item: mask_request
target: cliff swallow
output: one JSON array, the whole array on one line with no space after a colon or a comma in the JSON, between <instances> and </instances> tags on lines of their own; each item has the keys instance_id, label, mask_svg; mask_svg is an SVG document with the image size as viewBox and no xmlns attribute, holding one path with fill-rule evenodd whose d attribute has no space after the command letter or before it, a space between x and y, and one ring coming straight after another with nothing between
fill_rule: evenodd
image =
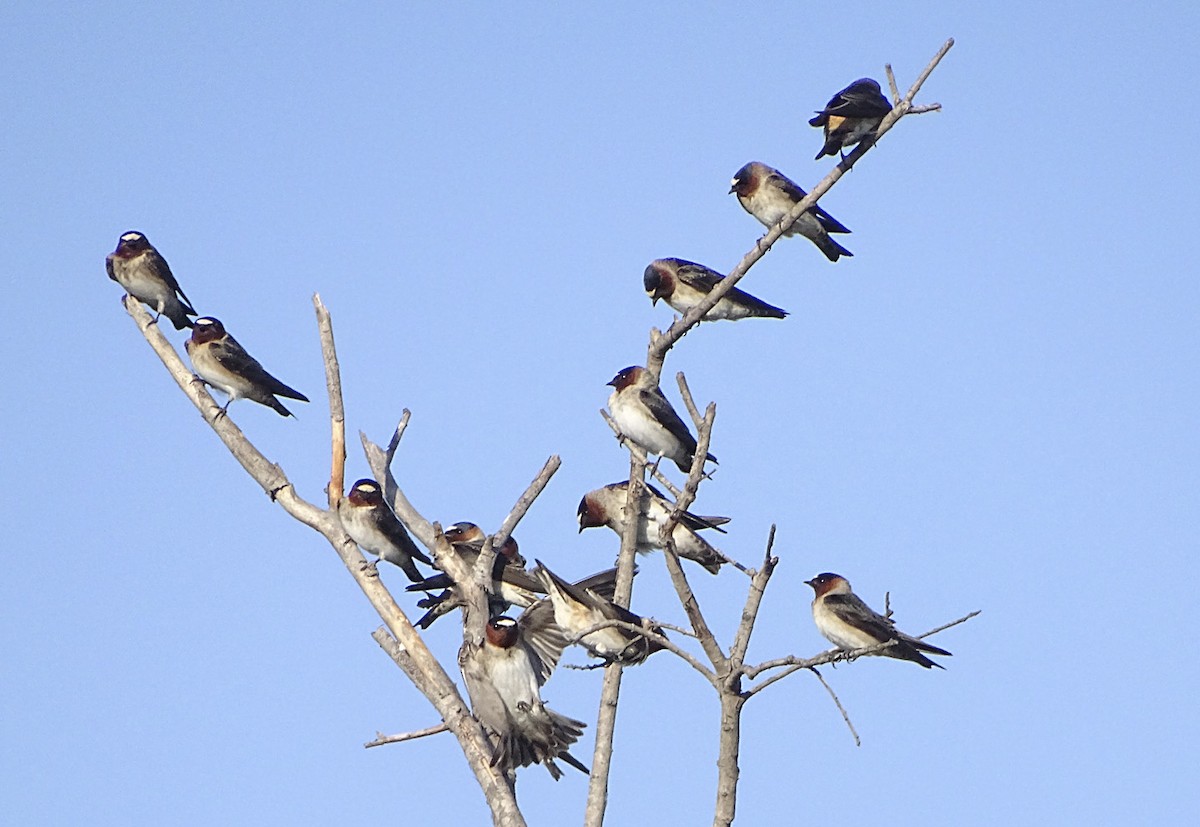
<instances>
[{"instance_id":1,"label":"cliff swallow","mask_svg":"<svg viewBox=\"0 0 1200 827\"><path fill-rule=\"evenodd\" d=\"M496 552L493 564L493 591L490 608L492 614L501 614L511 606L527 608L539 600L545 594L541 582L524 570L525 561L514 538L509 537ZM428 578L419 579L407 587L406 591L426 591L444 589L442 593L420 600L418 606L429 610L413 625L423 629L427 628L437 619L462 605L461 594L449 573L439 573ZM454 551L469 570L473 570L478 560L486 535L475 523L461 522L448 527L443 533Z\"/></svg>"},{"instance_id":2,"label":"cliff swallow","mask_svg":"<svg viewBox=\"0 0 1200 827\"><path fill-rule=\"evenodd\" d=\"M230 404L237 399L246 398L271 408L283 416L292 416L291 412L276 399L276 395L307 402L307 397L281 382L265 370L225 329L220 321L211 317L202 317L195 320L191 337L184 344L196 374L209 385L227 394L230 398L220 410L226 413Z\"/></svg>"},{"instance_id":3,"label":"cliff swallow","mask_svg":"<svg viewBox=\"0 0 1200 827\"><path fill-rule=\"evenodd\" d=\"M743 166L732 179L730 193L735 193L742 207L768 229L776 225L798 203L807 195L805 191L777 170L759 162L750 162ZM815 205L800 216L783 235L788 238L798 233L812 241L830 261L836 262L840 256L853 256L853 254L830 237L830 233L849 233L850 231L819 206Z\"/></svg>"},{"instance_id":4,"label":"cliff swallow","mask_svg":"<svg viewBox=\"0 0 1200 827\"><path fill-rule=\"evenodd\" d=\"M585 724L557 713L546 706L540 696L540 687L548 677L566 642L561 631L551 623L538 626L524 614L518 621L504 615L488 621L481 646L465 642L459 652L459 663L475 717L496 740L492 765L507 771L537 763L543 764L556 781L563 775L553 759L559 758L587 774L589 769L568 753L568 749L581 735ZM542 637L542 653L528 642L531 637Z\"/></svg>"},{"instance_id":5,"label":"cliff swallow","mask_svg":"<svg viewBox=\"0 0 1200 827\"><path fill-rule=\"evenodd\" d=\"M347 533L362 549L402 569L411 581L419 583L424 577L414 563L414 559L432 566L431 560L420 551L390 507L384 501L381 488L374 479L361 479L356 482L346 497L338 501L338 514Z\"/></svg>"},{"instance_id":6,"label":"cliff swallow","mask_svg":"<svg viewBox=\"0 0 1200 827\"><path fill-rule=\"evenodd\" d=\"M875 646L892 641L896 643L874 654L912 661L926 668L945 668L926 657L922 652L950 656L950 652L931 645L897 630L892 620L876 613L854 594L845 578L833 573L823 573L806 582L815 592L812 608L814 620L821 634L841 649L848 651Z\"/></svg>"},{"instance_id":7,"label":"cliff swallow","mask_svg":"<svg viewBox=\"0 0 1200 827\"><path fill-rule=\"evenodd\" d=\"M831 98L824 109L808 122L812 127L824 127L825 144L816 156L816 161L827 155L831 156L873 134L892 107L882 93L878 82L869 78L862 78L854 82Z\"/></svg>"},{"instance_id":8,"label":"cliff swallow","mask_svg":"<svg viewBox=\"0 0 1200 827\"><path fill-rule=\"evenodd\" d=\"M622 537L626 519L627 480L599 488L584 495L576 509L580 533L586 528L606 526ZM711 528L722 531L719 526L729 521L728 517L701 517L685 511L672 531L672 535L677 553L682 557L693 560L715 575L727 558L698 535L697 531ZM648 494L645 515L639 522L637 530L637 552L643 553L662 548L661 531L674 508L654 486L647 485Z\"/></svg>"},{"instance_id":9,"label":"cliff swallow","mask_svg":"<svg viewBox=\"0 0 1200 827\"><path fill-rule=\"evenodd\" d=\"M671 459L685 475L689 472L698 443L686 425L657 386L650 386L650 374L643 367L631 366L622 370L607 384L615 388L608 400L609 410L621 433L648 452ZM709 453L705 459L717 463L716 457Z\"/></svg>"},{"instance_id":10,"label":"cliff swallow","mask_svg":"<svg viewBox=\"0 0 1200 827\"><path fill-rule=\"evenodd\" d=\"M585 585L568 583L538 561L534 572L546 587L553 610L555 623L569 637L576 637L589 628L607 620L617 620L661 634L661 629L625 608L613 603L611 597L604 597ZM609 627L588 633L577 642L592 654L607 661L632 665L641 663L652 653L661 649L661 645L643 636L624 629Z\"/></svg>"},{"instance_id":11,"label":"cliff swallow","mask_svg":"<svg viewBox=\"0 0 1200 827\"><path fill-rule=\"evenodd\" d=\"M654 305L660 298L679 313L684 314L701 302L720 282L724 276L700 264L676 258L666 258L653 261L644 271L644 286ZM752 317L784 318L788 313L734 287L719 302L703 316L704 320L736 320Z\"/></svg>"},{"instance_id":12,"label":"cliff swallow","mask_svg":"<svg viewBox=\"0 0 1200 827\"><path fill-rule=\"evenodd\" d=\"M166 261L141 232L129 231L120 236L117 247L106 259L106 269L109 277L125 289L127 293L156 311L155 323L163 315L167 315L177 330L192 327L192 322L187 316L197 314L173 275Z\"/></svg>"}]
</instances>

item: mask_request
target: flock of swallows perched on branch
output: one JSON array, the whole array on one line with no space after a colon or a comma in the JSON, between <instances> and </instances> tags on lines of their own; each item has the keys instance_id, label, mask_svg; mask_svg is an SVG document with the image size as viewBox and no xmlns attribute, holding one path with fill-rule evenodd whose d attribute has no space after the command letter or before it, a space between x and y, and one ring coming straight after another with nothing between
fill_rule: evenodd
<instances>
[{"instance_id":1,"label":"flock of swallows perched on branch","mask_svg":"<svg viewBox=\"0 0 1200 827\"><path fill-rule=\"evenodd\" d=\"M614 603L616 568L571 584L540 562L530 571L510 536L496 552L484 644L472 653L465 646L458 659L476 717L498 739L493 764L511 770L540 762L558 779L557 758L588 772L568 751L586 725L546 708L539 693L569 642L605 661L636 665L664 646L661 627ZM237 399L250 399L289 417L291 413L277 397L309 402L308 398L268 373L212 316L199 317L165 261L142 232L124 233L106 262L108 275L132 296L171 320L177 330L192 328L185 347L198 379L229 396L219 416ZM417 604L427 612L414 624L422 629L466 602L458 586L446 572L423 575L416 563L437 566L416 544L388 505L376 480L360 479L338 503L338 516L349 537L367 553L401 568L412 583L406 590L427 593ZM612 378L608 408L620 435L652 455L672 460L686 475L693 464L698 441L644 367L630 366ZM915 662L926 668L938 665L923 654L951 654L898 631L890 619L871 610L838 574L824 573L807 582L814 590L813 616L820 633L845 652L888 644L876 653ZM816 158L832 156L861 141L870 140L891 107L875 80L860 79L835 95L809 123L824 130L824 143ZM777 169L752 161L736 172L730 189L744 209L769 229L779 222L807 193ZM675 257L653 261L644 272L644 289L655 304L660 298L681 314L698 305L725 277L702 265ZM701 530L720 528L728 519L683 513L671 531L677 553L716 575L724 562L739 566L700 536ZM577 509L579 530L605 525L621 536L626 525L628 480L601 487L584 495ZM832 262L853 254L830 236L851 231L815 204L784 235L804 235ZM638 553L662 548L662 531L670 521L673 504L649 485L646 504L635 533ZM703 317L706 321L785 317L787 312L734 288ZM466 570L473 570L487 537L476 524L461 521L444 530L445 539ZM512 606L524 610L516 620L505 614Z\"/></svg>"}]
</instances>

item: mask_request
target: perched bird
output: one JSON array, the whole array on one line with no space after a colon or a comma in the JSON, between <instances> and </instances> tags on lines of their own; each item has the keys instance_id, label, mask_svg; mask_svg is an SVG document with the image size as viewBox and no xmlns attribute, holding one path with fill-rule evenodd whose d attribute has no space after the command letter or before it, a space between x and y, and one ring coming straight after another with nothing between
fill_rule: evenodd
<instances>
[{"instance_id":1,"label":"perched bird","mask_svg":"<svg viewBox=\"0 0 1200 827\"><path fill-rule=\"evenodd\" d=\"M385 503L378 483L371 479L360 479L353 486L347 496L338 502L338 514L347 533L362 549L402 569L411 581L420 582L424 577L415 565L414 559L432 566L432 561L420 551L390 507Z\"/></svg>"},{"instance_id":2,"label":"perched bird","mask_svg":"<svg viewBox=\"0 0 1200 827\"><path fill-rule=\"evenodd\" d=\"M607 384L615 388L608 400L609 410L621 433L648 452L672 459L684 474L689 472L697 446L697 440L657 386L650 386L650 374L642 366L631 366L622 370ZM715 463L718 459L710 453L705 458Z\"/></svg>"},{"instance_id":3,"label":"perched bird","mask_svg":"<svg viewBox=\"0 0 1200 827\"><path fill-rule=\"evenodd\" d=\"M628 481L622 481L591 491L583 496L577 509L577 518L580 532L587 528L606 526L622 537L626 522L626 505ZM728 517L701 517L685 511L671 533L677 553L682 557L693 560L712 573L717 574L722 563L732 562L698 535L697 531L711 528L721 532L720 526L730 521ZM656 488L647 484L648 494L645 513L637 528L637 551L644 554L663 547L661 540L661 531L674 508Z\"/></svg>"},{"instance_id":4,"label":"perched bird","mask_svg":"<svg viewBox=\"0 0 1200 827\"><path fill-rule=\"evenodd\" d=\"M768 229L776 225L798 203L807 196L805 191L777 170L759 162L750 162L743 166L732 179L730 193L735 193L742 207ZM788 238L798 233L811 240L830 261L835 262L842 256L854 255L831 237L831 233L849 233L850 231L817 204L799 216L783 235Z\"/></svg>"},{"instance_id":5,"label":"perched bird","mask_svg":"<svg viewBox=\"0 0 1200 827\"><path fill-rule=\"evenodd\" d=\"M492 569L493 593L490 609L492 614L502 614L512 605L525 609L538 601L545 593L540 581L524 570L525 561L514 538L510 537L496 551ZM463 602L453 578L444 572L423 579L419 579L407 587L406 591L429 591L444 588L442 593L425 598L418 602L418 606L429 610L413 625L423 629L427 628L440 617L461 606ZM450 526L443 533L454 551L468 570L473 570L487 535L475 523L461 522Z\"/></svg>"},{"instance_id":6,"label":"perched bird","mask_svg":"<svg viewBox=\"0 0 1200 827\"><path fill-rule=\"evenodd\" d=\"M869 78L862 78L854 82L831 98L824 109L808 122L812 127L824 127L825 144L816 156L816 161L827 155L831 156L873 134L892 107L882 93L878 82Z\"/></svg>"},{"instance_id":7,"label":"perched bird","mask_svg":"<svg viewBox=\"0 0 1200 827\"><path fill-rule=\"evenodd\" d=\"M283 416L292 416L291 412L274 397L279 396L309 402L308 398L269 374L225 329L220 321L211 317L201 317L195 320L191 338L184 344L195 371L207 384L227 394L230 398L220 410L226 413L230 404L237 399L246 398L271 408Z\"/></svg>"},{"instance_id":8,"label":"perched bird","mask_svg":"<svg viewBox=\"0 0 1200 827\"><path fill-rule=\"evenodd\" d=\"M676 258L664 258L653 261L644 271L644 286L654 305L660 298L679 313L684 314L701 302L721 281L724 276L700 264ZM753 317L785 318L787 312L734 287L703 316L704 320L736 320Z\"/></svg>"},{"instance_id":9,"label":"perched bird","mask_svg":"<svg viewBox=\"0 0 1200 827\"><path fill-rule=\"evenodd\" d=\"M629 610L614 603L611 596L603 596L582 583L574 584L567 582L538 561L534 572L545 584L553 610L555 623L570 637L576 637L588 628L607 620L619 620L661 634L661 629L649 623ZM608 661L632 665L640 663L662 646L643 636L621 628L609 627L588 633L578 642L592 654Z\"/></svg>"},{"instance_id":10,"label":"perched bird","mask_svg":"<svg viewBox=\"0 0 1200 827\"><path fill-rule=\"evenodd\" d=\"M117 247L106 259L106 269L109 277L125 289L127 293L156 311L155 323L163 315L167 315L177 330L192 327L192 321L187 317L197 315L172 273L166 261L141 232L129 231L120 236Z\"/></svg>"},{"instance_id":11,"label":"perched bird","mask_svg":"<svg viewBox=\"0 0 1200 827\"><path fill-rule=\"evenodd\" d=\"M894 645L881 650L875 654L916 662L927 669L932 667L945 668L926 657L922 652L950 656L950 652L926 643L897 630L892 620L876 613L852 592L850 585L846 579L834 573L823 573L806 582L815 592L812 608L814 620L821 634L841 649L848 651L875 646L895 640Z\"/></svg>"},{"instance_id":12,"label":"perched bird","mask_svg":"<svg viewBox=\"0 0 1200 827\"><path fill-rule=\"evenodd\" d=\"M552 622L537 622L524 613L518 621L506 616L492 618L487 624L481 645L465 642L459 652L459 663L475 716L496 741L492 764L507 772L536 763L543 764L556 781L562 774L554 759L559 758L587 774L589 769L568 753L569 748L581 735L585 724L557 713L546 706L540 695L540 687L550 675L567 640ZM530 644L533 638L541 638L540 645ZM547 613L541 611L540 618L545 621Z\"/></svg>"}]
</instances>

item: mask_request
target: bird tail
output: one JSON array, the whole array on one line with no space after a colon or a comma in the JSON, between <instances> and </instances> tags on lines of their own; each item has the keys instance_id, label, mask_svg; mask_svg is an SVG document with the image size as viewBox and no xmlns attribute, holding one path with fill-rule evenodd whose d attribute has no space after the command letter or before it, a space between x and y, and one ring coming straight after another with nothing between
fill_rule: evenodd
<instances>
[{"instance_id":1,"label":"bird tail","mask_svg":"<svg viewBox=\"0 0 1200 827\"><path fill-rule=\"evenodd\" d=\"M282 416L294 416L280 401L273 396L269 395L265 398L267 399L266 404L277 412Z\"/></svg>"},{"instance_id":2,"label":"bird tail","mask_svg":"<svg viewBox=\"0 0 1200 827\"><path fill-rule=\"evenodd\" d=\"M176 330L181 330L194 327L193 321L189 319L184 309L181 307L175 309L174 313L166 313L172 322Z\"/></svg>"},{"instance_id":3,"label":"bird tail","mask_svg":"<svg viewBox=\"0 0 1200 827\"><path fill-rule=\"evenodd\" d=\"M835 240L830 237L827 233L823 233L819 238L814 240L816 244L823 254L832 262L836 262L842 256L853 257L853 253L841 245Z\"/></svg>"}]
</instances>

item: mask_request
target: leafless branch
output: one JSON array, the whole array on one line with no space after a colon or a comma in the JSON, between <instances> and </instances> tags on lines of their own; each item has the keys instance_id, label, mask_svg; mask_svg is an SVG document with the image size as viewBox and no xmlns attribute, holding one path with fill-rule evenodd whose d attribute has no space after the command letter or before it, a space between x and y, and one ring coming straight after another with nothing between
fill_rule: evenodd
<instances>
[{"instance_id":1,"label":"leafless branch","mask_svg":"<svg viewBox=\"0 0 1200 827\"><path fill-rule=\"evenodd\" d=\"M503 774L491 766L492 749L479 723L472 717L455 686L378 577L368 566L357 546L346 535L333 511L320 509L299 496L281 468L264 457L227 415L219 415L219 408L196 377L186 367L141 304L129 298L124 304L140 331L176 383L249 475L291 516L321 534L339 555L347 570L382 619L390 634L404 651L398 661L413 684L433 704L459 742L492 811L495 824L507 827L521 827L525 823ZM336 359L326 365L336 370Z\"/></svg>"},{"instance_id":2,"label":"leafless branch","mask_svg":"<svg viewBox=\"0 0 1200 827\"><path fill-rule=\"evenodd\" d=\"M364 748L370 748L413 740L449 731L445 722L424 729L386 736L377 731L375 739L364 744Z\"/></svg>"},{"instance_id":3,"label":"leafless branch","mask_svg":"<svg viewBox=\"0 0 1200 827\"><path fill-rule=\"evenodd\" d=\"M919 76L905 96L884 119L873 140L863 142L841 163L837 165L777 224L769 229L739 263L705 298L676 321L664 333L652 328L646 369L655 377L659 376L666 353L717 304L792 225L799 216L813 207L826 192L903 116L913 111L912 101L930 74L953 45L954 40L949 38ZM931 111L935 107L929 106L921 111Z\"/></svg>"},{"instance_id":4,"label":"leafless branch","mask_svg":"<svg viewBox=\"0 0 1200 827\"><path fill-rule=\"evenodd\" d=\"M595 732L595 741L584 820L585 827L601 827L606 810L613 745L623 666L617 663L611 663L605 666ZM614 602L626 608L630 606L636 557L638 526L644 515L647 492L644 484L646 456L644 451L630 442L630 469L625 512L626 518L621 537ZM606 414L606 420L615 425Z\"/></svg>"},{"instance_id":5,"label":"leafless branch","mask_svg":"<svg viewBox=\"0 0 1200 827\"><path fill-rule=\"evenodd\" d=\"M330 409L331 431L331 467L330 484L326 490L330 509L335 509L345 490L345 470L346 454L344 405L340 377L340 369L337 357L330 314L318 294L314 293L313 298L322 350Z\"/></svg>"},{"instance_id":6,"label":"leafless branch","mask_svg":"<svg viewBox=\"0 0 1200 827\"><path fill-rule=\"evenodd\" d=\"M771 555L777 526L771 524L762 565L752 577L741 619L730 652L730 659L733 667L729 677L731 689L736 681L740 679L740 668L744 660L765 590L779 559Z\"/></svg>"},{"instance_id":7,"label":"leafless branch","mask_svg":"<svg viewBox=\"0 0 1200 827\"><path fill-rule=\"evenodd\" d=\"M816 668L810 667L810 671L814 674L827 691L841 714L853 737L856 745L861 747L861 740L846 711L840 700L832 688Z\"/></svg>"},{"instance_id":8,"label":"leafless branch","mask_svg":"<svg viewBox=\"0 0 1200 827\"><path fill-rule=\"evenodd\" d=\"M654 632L644 627L614 619L609 619L595 624L570 637L569 643L582 643L582 639L596 631L607 628L615 628L628 632L638 634L682 659L712 683L716 680L714 673L707 667L692 655L665 636Z\"/></svg>"}]
</instances>

